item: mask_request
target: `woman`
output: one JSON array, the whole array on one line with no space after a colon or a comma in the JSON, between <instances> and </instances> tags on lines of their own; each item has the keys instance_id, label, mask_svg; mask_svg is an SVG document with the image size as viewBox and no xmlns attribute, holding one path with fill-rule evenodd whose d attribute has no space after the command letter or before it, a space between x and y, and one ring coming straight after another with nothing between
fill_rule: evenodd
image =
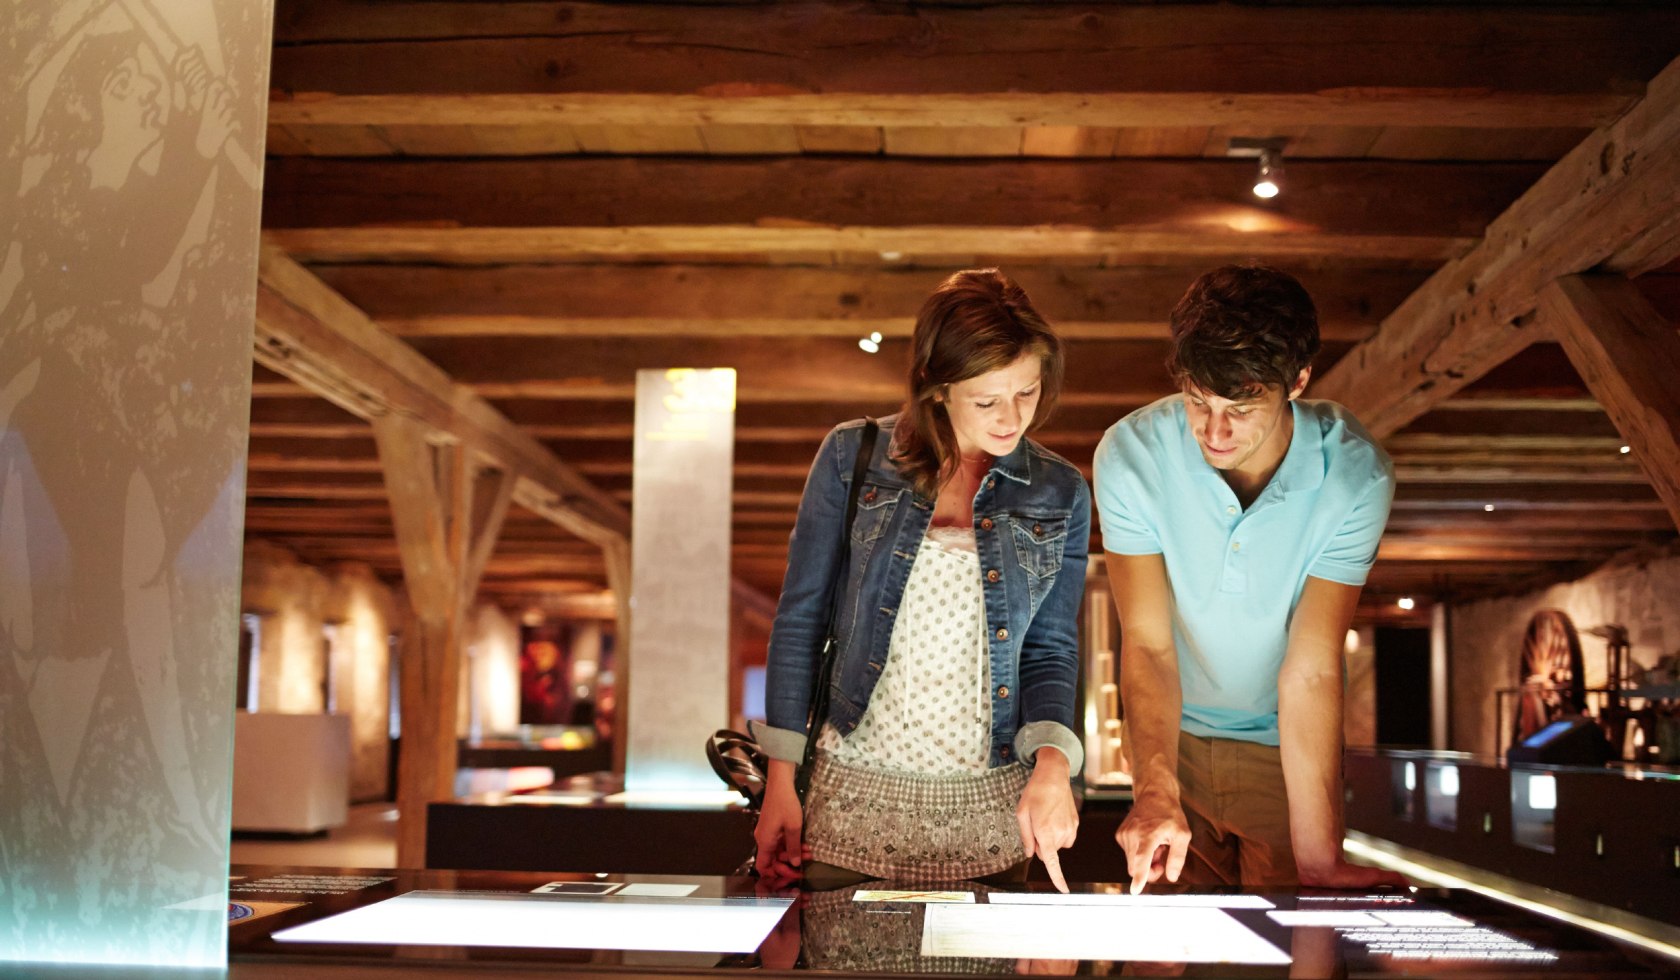
<instances>
[{"instance_id":1,"label":"woman","mask_svg":"<svg viewBox=\"0 0 1680 980\"><path fill-rule=\"evenodd\" d=\"M757 867L765 876L837 885L875 876L913 882L994 876L1024 877L1029 858L1038 856L1065 892L1055 852L1073 842L1078 822L1069 777L1082 766L1082 746L1072 729L1078 664L1076 615L1084 588L1090 517L1090 489L1076 467L1025 438L1051 413L1062 378L1061 344L1018 285L994 269L953 274L925 303L915 322L908 397L900 414L881 419L841 567L841 523L865 422L847 422L830 431L816 457L801 500L768 653L767 724L754 728L771 762L757 830ZM826 717L817 719L818 750L803 810L793 780L807 738L810 701L836 583L836 653Z\"/></svg>"}]
</instances>

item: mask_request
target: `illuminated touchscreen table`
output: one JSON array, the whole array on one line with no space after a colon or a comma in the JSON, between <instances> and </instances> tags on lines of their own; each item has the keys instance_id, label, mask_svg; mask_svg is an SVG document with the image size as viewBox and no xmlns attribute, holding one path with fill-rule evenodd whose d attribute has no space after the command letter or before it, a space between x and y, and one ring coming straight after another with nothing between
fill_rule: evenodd
<instances>
[{"instance_id":1,"label":"illuminated touchscreen table","mask_svg":"<svg viewBox=\"0 0 1680 980\"><path fill-rule=\"evenodd\" d=\"M1450 976L1507 977L1680 975L1680 946L1633 947L1472 893L1437 889L1367 894L1220 893L1130 896L1118 885L1082 885L1066 896L1038 884L1005 889L967 883L908 889L879 881L829 892L780 891L754 879L635 875L568 875L513 872L394 871L386 877L346 871L351 888L323 891L318 899L292 891L279 912L230 925L231 980L308 977L311 967L345 963L402 971L424 960L428 977L473 976L504 967L606 973L660 972L699 976L744 969L791 977L810 971L836 976L963 974L1174 972L1192 976ZM259 868L235 899L256 906L292 881L323 889L331 874L279 875Z\"/></svg>"},{"instance_id":2,"label":"illuminated touchscreen table","mask_svg":"<svg viewBox=\"0 0 1680 980\"><path fill-rule=\"evenodd\" d=\"M275 941L399 945L512 947L730 953L750 953L756 950L792 904L791 898L621 897L613 894L587 895L415 891L272 934Z\"/></svg>"}]
</instances>

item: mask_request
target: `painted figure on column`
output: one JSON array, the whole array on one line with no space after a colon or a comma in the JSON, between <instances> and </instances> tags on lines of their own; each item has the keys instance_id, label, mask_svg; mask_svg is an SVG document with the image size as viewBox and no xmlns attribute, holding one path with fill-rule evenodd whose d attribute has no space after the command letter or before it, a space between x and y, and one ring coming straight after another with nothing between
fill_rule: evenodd
<instances>
[{"instance_id":1,"label":"painted figure on column","mask_svg":"<svg viewBox=\"0 0 1680 980\"><path fill-rule=\"evenodd\" d=\"M4 718L0 797L14 778L54 787L0 817L68 826L68 812L99 810L100 796L154 778L163 795L110 809L114 821L131 812L147 845L118 856L79 842L105 878L161 878L225 847L225 767L192 765L199 752L226 753L226 731L207 731L190 705L224 687L231 703L236 622L237 562L250 360L250 274L255 257L255 173L237 139L235 86L222 75L225 57L265 56L241 46L224 52L206 2L184 0L159 13L145 0L57 5L21 37L20 57L5 68L0 129L17 134L1 161L0 256L0 718ZM12 840L0 878L27 879L37 858L18 826L0 826L0 836ZM225 639L227 669L195 654ZM135 728L148 734L139 742L113 734Z\"/></svg>"}]
</instances>

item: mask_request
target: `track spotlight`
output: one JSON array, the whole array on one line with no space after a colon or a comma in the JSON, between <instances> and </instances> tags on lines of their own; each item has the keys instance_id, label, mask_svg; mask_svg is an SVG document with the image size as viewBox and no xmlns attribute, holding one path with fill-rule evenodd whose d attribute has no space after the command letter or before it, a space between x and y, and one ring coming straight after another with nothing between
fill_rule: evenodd
<instances>
[{"instance_id":1,"label":"track spotlight","mask_svg":"<svg viewBox=\"0 0 1680 980\"><path fill-rule=\"evenodd\" d=\"M1282 138L1233 137L1228 141L1227 156L1234 158L1258 158L1258 169L1252 191L1258 197L1266 201L1276 197L1282 189L1283 151L1286 141Z\"/></svg>"},{"instance_id":2,"label":"track spotlight","mask_svg":"<svg viewBox=\"0 0 1680 980\"><path fill-rule=\"evenodd\" d=\"M1252 189L1255 195L1263 199L1275 198L1281 190L1281 175L1282 171L1281 152L1268 149L1262 151L1255 184Z\"/></svg>"}]
</instances>

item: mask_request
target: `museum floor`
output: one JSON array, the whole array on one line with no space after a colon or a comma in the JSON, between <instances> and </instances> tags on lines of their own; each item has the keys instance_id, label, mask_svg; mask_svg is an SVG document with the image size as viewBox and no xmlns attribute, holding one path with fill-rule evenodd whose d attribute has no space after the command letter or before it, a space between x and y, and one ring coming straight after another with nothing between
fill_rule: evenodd
<instances>
[{"instance_id":1,"label":"museum floor","mask_svg":"<svg viewBox=\"0 0 1680 980\"><path fill-rule=\"evenodd\" d=\"M231 863L348 868L391 868L396 866L396 807L394 803L381 802L352 806L345 824L316 837L295 838L235 834L231 846Z\"/></svg>"}]
</instances>

